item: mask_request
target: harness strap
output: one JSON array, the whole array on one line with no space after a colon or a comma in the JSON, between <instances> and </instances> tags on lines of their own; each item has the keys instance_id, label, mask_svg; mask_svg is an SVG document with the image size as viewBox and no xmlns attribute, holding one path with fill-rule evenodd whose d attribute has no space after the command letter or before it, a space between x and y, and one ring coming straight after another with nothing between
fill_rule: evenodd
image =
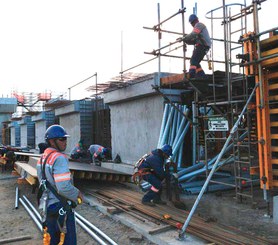
<instances>
[{"instance_id":1,"label":"harness strap","mask_svg":"<svg viewBox=\"0 0 278 245\"><path fill-rule=\"evenodd\" d=\"M143 178L144 175L153 174L153 169L147 168L143 168L139 170L132 175L132 179L135 184L139 185L139 184Z\"/></svg>"}]
</instances>

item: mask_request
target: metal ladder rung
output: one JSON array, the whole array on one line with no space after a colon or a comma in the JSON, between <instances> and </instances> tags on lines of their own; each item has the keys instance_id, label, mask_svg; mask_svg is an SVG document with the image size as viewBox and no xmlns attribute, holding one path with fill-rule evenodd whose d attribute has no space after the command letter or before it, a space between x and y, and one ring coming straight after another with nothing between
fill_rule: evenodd
<instances>
[{"instance_id":1,"label":"metal ladder rung","mask_svg":"<svg viewBox=\"0 0 278 245\"><path fill-rule=\"evenodd\" d=\"M231 31L231 35L241 31L245 30L245 28L241 28L232 32Z\"/></svg>"},{"instance_id":2,"label":"metal ladder rung","mask_svg":"<svg viewBox=\"0 0 278 245\"><path fill-rule=\"evenodd\" d=\"M236 176L234 177L238 180L244 180L248 182L252 182L252 179L240 176Z\"/></svg>"},{"instance_id":3,"label":"metal ladder rung","mask_svg":"<svg viewBox=\"0 0 278 245\"><path fill-rule=\"evenodd\" d=\"M247 165L251 163L249 162L237 160L233 161L236 163L246 164Z\"/></svg>"},{"instance_id":4,"label":"metal ladder rung","mask_svg":"<svg viewBox=\"0 0 278 245\"><path fill-rule=\"evenodd\" d=\"M231 50L235 50L243 47L241 46L236 46L238 47L231 48Z\"/></svg>"}]
</instances>

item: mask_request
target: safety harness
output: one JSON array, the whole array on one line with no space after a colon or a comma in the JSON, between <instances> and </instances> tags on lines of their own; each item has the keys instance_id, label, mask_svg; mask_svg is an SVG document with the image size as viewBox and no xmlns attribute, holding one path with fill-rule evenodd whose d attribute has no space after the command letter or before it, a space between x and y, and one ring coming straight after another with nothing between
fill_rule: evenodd
<instances>
[{"instance_id":1,"label":"safety harness","mask_svg":"<svg viewBox=\"0 0 278 245\"><path fill-rule=\"evenodd\" d=\"M41 169L42 174L42 178L40 184L37 196L38 204L44 192L44 191L48 190L52 192L55 196L61 203L63 207L59 209L59 216L57 220L57 222L60 232L60 241L57 245L63 245L65 239L65 235L67 231L65 226L64 225L66 222L67 216L67 212L69 211L76 206L76 204L72 202L69 204L67 199L59 195L57 191L56 190L47 179L45 172L45 166L47 161L51 155L51 154L55 152L53 151L47 155L42 164L42 157L40 158L40 162L42 170ZM49 245L51 239L50 235L47 230L46 218L46 214L42 221L43 231L44 232L43 237L43 244L45 245ZM62 217L62 222L59 221L59 217Z\"/></svg>"},{"instance_id":2,"label":"safety harness","mask_svg":"<svg viewBox=\"0 0 278 245\"><path fill-rule=\"evenodd\" d=\"M144 175L151 174L155 173L153 172L155 171L151 168L143 168L139 169L139 168L144 161L145 163L145 161L150 154L146 154L143 156L135 163L134 168L134 172L132 176L132 178L133 182L137 185L139 185L142 180Z\"/></svg>"}]
</instances>

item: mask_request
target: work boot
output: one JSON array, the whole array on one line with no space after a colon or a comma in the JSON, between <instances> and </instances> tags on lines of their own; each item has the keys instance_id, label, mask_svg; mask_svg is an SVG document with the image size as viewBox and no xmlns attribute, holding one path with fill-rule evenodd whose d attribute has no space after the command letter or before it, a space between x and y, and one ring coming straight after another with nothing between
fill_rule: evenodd
<instances>
[{"instance_id":1,"label":"work boot","mask_svg":"<svg viewBox=\"0 0 278 245\"><path fill-rule=\"evenodd\" d=\"M152 207L156 205L152 202L150 201L142 201L142 203L143 205L152 206Z\"/></svg>"},{"instance_id":2,"label":"work boot","mask_svg":"<svg viewBox=\"0 0 278 245\"><path fill-rule=\"evenodd\" d=\"M155 199L154 198L153 203L158 204L165 205L168 204L164 201L160 199Z\"/></svg>"}]
</instances>

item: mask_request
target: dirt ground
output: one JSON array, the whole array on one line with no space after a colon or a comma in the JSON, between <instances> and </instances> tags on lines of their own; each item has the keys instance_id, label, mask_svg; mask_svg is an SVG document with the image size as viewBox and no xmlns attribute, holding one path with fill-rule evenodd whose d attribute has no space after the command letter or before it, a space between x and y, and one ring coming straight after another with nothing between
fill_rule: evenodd
<instances>
[{"instance_id":1,"label":"dirt ground","mask_svg":"<svg viewBox=\"0 0 278 245\"><path fill-rule=\"evenodd\" d=\"M1 201L0 206L0 240L30 235L33 238L30 240L13 242L13 244L24 245L33 245L42 244L42 236L39 230L23 206L19 203L18 209L15 209L15 200L16 186L19 186L19 197L23 197L24 194L32 204L36 207L36 194L32 194L32 187L28 184L23 184L17 185L17 179L11 176L11 171L5 171L4 173L0 173L0 197ZM84 205L76 207L76 211L96 226L117 243L123 245L149 245L153 244L133 230L103 214L95 208ZM93 245L98 243L94 241L92 237L87 234L78 224L77 227L77 239L79 245Z\"/></svg>"}]
</instances>

